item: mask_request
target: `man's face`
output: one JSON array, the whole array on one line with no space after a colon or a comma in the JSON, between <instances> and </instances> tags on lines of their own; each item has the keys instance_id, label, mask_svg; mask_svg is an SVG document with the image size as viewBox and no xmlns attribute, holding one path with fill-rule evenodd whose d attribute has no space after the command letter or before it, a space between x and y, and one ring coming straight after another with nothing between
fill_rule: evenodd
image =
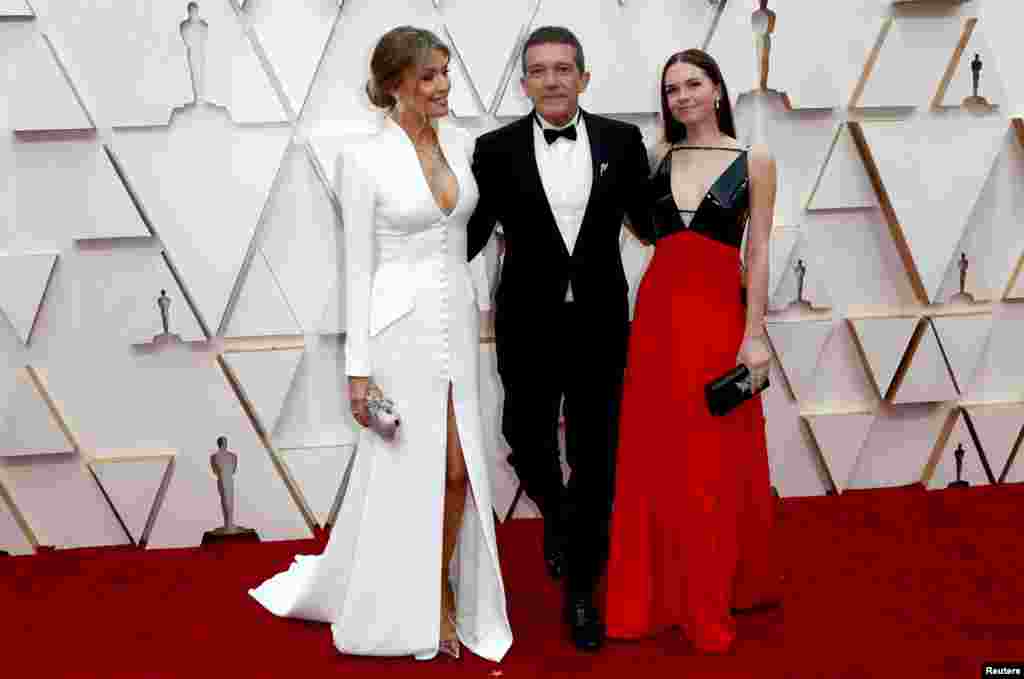
<instances>
[{"instance_id":1,"label":"man's face","mask_svg":"<svg viewBox=\"0 0 1024 679\"><path fill-rule=\"evenodd\" d=\"M576 113L579 95L586 89L590 76L588 72L580 73L575 61L576 48L571 45L556 43L544 43L530 46L526 52L526 73L521 82L524 92L531 100L539 115L552 124L558 126L566 124Z\"/></svg>"}]
</instances>

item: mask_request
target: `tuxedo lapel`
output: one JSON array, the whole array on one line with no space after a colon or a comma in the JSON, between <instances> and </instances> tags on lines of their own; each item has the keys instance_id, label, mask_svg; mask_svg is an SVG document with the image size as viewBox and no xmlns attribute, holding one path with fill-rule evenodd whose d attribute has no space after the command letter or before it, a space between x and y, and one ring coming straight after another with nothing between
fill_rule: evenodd
<instances>
[{"instance_id":1,"label":"tuxedo lapel","mask_svg":"<svg viewBox=\"0 0 1024 679\"><path fill-rule=\"evenodd\" d=\"M586 125L586 131L589 142L592 167L592 175L590 192L577 238L577 247L581 241L585 228L591 219L591 213L599 194L603 171L607 166L604 153L603 140L604 129L601 121L581 109L581 113ZM574 252L580 248L576 247Z\"/></svg>"},{"instance_id":2,"label":"tuxedo lapel","mask_svg":"<svg viewBox=\"0 0 1024 679\"><path fill-rule=\"evenodd\" d=\"M604 158L602 140L603 127L598 120L581 109L581 113L585 121L589 142L592 167L592 173L591 190L588 199L588 207L597 192L599 181L601 177L601 169L604 162Z\"/></svg>"},{"instance_id":3,"label":"tuxedo lapel","mask_svg":"<svg viewBox=\"0 0 1024 679\"><path fill-rule=\"evenodd\" d=\"M547 223L565 255L570 255L558 226L540 175L537 159L533 126L537 124L534 118L534 113L530 112L522 121L522 133L515 135L516 142L520 144L527 150L521 157L525 158L521 176L525 181L525 188L533 196L536 206L537 214Z\"/></svg>"}]
</instances>

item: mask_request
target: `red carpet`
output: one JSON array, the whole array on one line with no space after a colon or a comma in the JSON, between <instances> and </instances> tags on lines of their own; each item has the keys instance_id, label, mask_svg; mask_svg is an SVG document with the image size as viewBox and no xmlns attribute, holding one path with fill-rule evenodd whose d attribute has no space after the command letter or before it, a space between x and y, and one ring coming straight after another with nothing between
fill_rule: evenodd
<instances>
[{"instance_id":1,"label":"red carpet","mask_svg":"<svg viewBox=\"0 0 1024 679\"><path fill-rule=\"evenodd\" d=\"M852 492L840 496L783 500L776 544L786 580L783 607L740 616L738 643L727 657L695 656L686 641L673 634L640 643L613 643L598 655L577 654L559 620L559 590L543 573L540 555L541 529L537 521L515 521L498 528L515 643L501 666L466 655L461 661L351 658L334 652L328 626L274 618L248 597L245 590L288 565L294 552L319 552L316 541L225 545L183 550L140 551L124 548L69 550L24 557L0 557L0 631L3 677L284 677L302 679L345 676L366 677L500 676L511 679L584 675L633 679L652 677L979 677L982 660L1024 661L1024 549L1021 532L1024 485L927 492L918 487Z\"/></svg>"}]
</instances>

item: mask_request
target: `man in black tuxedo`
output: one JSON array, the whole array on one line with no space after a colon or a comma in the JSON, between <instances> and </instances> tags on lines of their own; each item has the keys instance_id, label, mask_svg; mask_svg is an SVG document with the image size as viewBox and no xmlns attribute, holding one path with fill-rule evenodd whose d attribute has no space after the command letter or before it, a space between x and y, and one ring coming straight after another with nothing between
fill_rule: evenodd
<instances>
[{"instance_id":1,"label":"man in black tuxedo","mask_svg":"<svg viewBox=\"0 0 1024 679\"><path fill-rule=\"evenodd\" d=\"M502 431L513 452L509 458L524 488L543 513L545 525L544 554L549 573L557 578L567 571L565 613L578 648L595 651L604 641L604 630L593 604L594 590L606 564L620 401L629 332L627 285L618 244L625 213L637 234L646 236L648 220L642 187L650 169L638 127L588 113L578 108L578 98L589 82L582 48L571 31L557 26L535 29L524 45L522 86L536 108L530 115L478 138L472 162L481 197L468 227L470 260L484 247L498 221L505 235L504 263L495 301L495 327L498 368L505 391ZM562 482L558 441L559 410L563 397L570 478L567 489Z\"/></svg>"}]
</instances>

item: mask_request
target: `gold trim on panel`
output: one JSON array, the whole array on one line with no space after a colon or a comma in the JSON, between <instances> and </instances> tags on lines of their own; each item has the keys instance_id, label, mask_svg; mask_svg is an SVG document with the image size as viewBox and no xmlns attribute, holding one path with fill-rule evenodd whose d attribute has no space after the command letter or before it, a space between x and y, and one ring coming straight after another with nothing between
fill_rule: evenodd
<instances>
[{"instance_id":1,"label":"gold trim on panel","mask_svg":"<svg viewBox=\"0 0 1024 679\"><path fill-rule=\"evenodd\" d=\"M961 410L960 406L954 406L950 410L931 452L921 475L920 482L923 486L927 487L932 477L954 427Z\"/></svg>"},{"instance_id":2,"label":"gold trim on panel","mask_svg":"<svg viewBox=\"0 0 1024 679\"><path fill-rule=\"evenodd\" d=\"M1009 471L1012 467L1016 458L1022 449L1022 442L1024 442L1024 425L1022 425L1010 454L1007 460L1007 462L998 479L998 483L1004 483Z\"/></svg>"},{"instance_id":3,"label":"gold trim on panel","mask_svg":"<svg viewBox=\"0 0 1024 679\"><path fill-rule=\"evenodd\" d=\"M822 450L822 447L815 434L814 429L810 421L801 413L798 419L803 427L813 446L819 463L821 467L824 471L832 490L837 496L844 492L837 484L827 460Z\"/></svg>"},{"instance_id":4,"label":"gold trim on panel","mask_svg":"<svg viewBox=\"0 0 1024 679\"><path fill-rule=\"evenodd\" d=\"M964 318L992 316L995 306L993 302L959 303L947 303L931 305L927 310L926 316L930 318Z\"/></svg>"},{"instance_id":5,"label":"gold trim on panel","mask_svg":"<svg viewBox=\"0 0 1024 679\"><path fill-rule=\"evenodd\" d=\"M812 406L806 409L802 409L798 412L800 417L810 417L840 415L856 415L860 414L867 415L877 415L878 410L875 404L862 403L857 404L850 403L849 405L839 404L832 406Z\"/></svg>"},{"instance_id":6,"label":"gold trim on panel","mask_svg":"<svg viewBox=\"0 0 1024 679\"><path fill-rule=\"evenodd\" d=\"M961 414L981 463L986 476L990 484L996 484L996 477L993 473L990 465L982 442L968 410L964 408L960 407Z\"/></svg>"},{"instance_id":7,"label":"gold trim on panel","mask_svg":"<svg viewBox=\"0 0 1024 679\"><path fill-rule=\"evenodd\" d=\"M173 474L176 464L176 457L172 457L168 459L166 467L145 524L137 545L141 548L145 548L147 545L158 514L163 505Z\"/></svg>"},{"instance_id":8,"label":"gold trim on panel","mask_svg":"<svg viewBox=\"0 0 1024 679\"><path fill-rule=\"evenodd\" d=\"M870 180L878 197L880 207L888 225L892 237L909 278L912 288L920 303L927 305L929 301L927 293L913 258L910 248L882 180L879 169L868 144L860 122L850 121L849 126L855 144L861 155Z\"/></svg>"},{"instance_id":9,"label":"gold trim on panel","mask_svg":"<svg viewBox=\"0 0 1024 679\"><path fill-rule=\"evenodd\" d=\"M903 314L905 315L883 316L845 317L849 328L856 348L868 376L875 388L876 395L883 401L887 401L889 397L888 392L897 383L897 379L901 379L900 370L906 357L909 344L903 348L901 360L888 385L885 394L881 389L867 352L857 331L854 321L859 320L871 320L881 318L917 318L917 324L909 340L913 343L914 335L918 330L924 317L916 314Z\"/></svg>"},{"instance_id":10,"label":"gold trim on panel","mask_svg":"<svg viewBox=\"0 0 1024 679\"><path fill-rule=\"evenodd\" d=\"M930 325L926 317L922 317L918 321L908 343L904 349L902 356L884 397L885 401L892 403L895 396L899 390L907 373L923 337Z\"/></svg>"},{"instance_id":11,"label":"gold trim on panel","mask_svg":"<svg viewBox=\"0 0 1024 679\"><path fill-rule=\"evenodd\" d=\"M847 107L852 109L857 107L861 98L865 87L877 63L881 50L892 27L894 22L892 16L884 19L875 42L869 53L860 77L852 93Z\"/></svg>"},{"instance_id":12,"label":"gold trim on panel","mask_svg":"<svg viewBox=\"0 0 1024 679\"><path fill-rule=\"evenodd\" d=\"M276 336L240 337L222 338L223 353L238 353L268 351L279 351L305 348L305 337L301 335L280 335Z\"/></svg>"},{"instance_id":13,"label":"gold trim on panel","mask_svg":"<svg viewBox=\"0 0 1024 679\"><path fill-rule=\"evenodd\" d=\"M1024 253L1022 253L1014 271L1010 277L1002 296L1002 300L1013 300L1024 299L1024 297L1010 297L1017 283L1024 275ZM1024 149L1024 117L1016 117L1011 119L1011 126L1020 145Z\"/></svg>"},{"instance_id":14,"label":"gold trim on panel","mask_svg":"<svg viewBox=\"0 0 1024 679\"><path fill-rule=\"evenodd\" d=\"M976 17L967 19L959 40L955 48L934 96L930 104L930 109L935 110L941 108L949 85L960 63L963 53L978 22Z\"/></svg>"},{"instance_id":15,"label":"gold trim on panel","mask_svg":"<svg viewBox=\"0 0 1024 679\"><path fill-rule=\"evenodd\" d=\"M819 170L813 185L806 199L803 203L803 208L808 211L814 211L811 205L819 189L839 141L840 137L847 122L843 121L838 124L828 150Z\"/></svg>"},{"instance_id":16,"label":"gold trim on panel","mask_svg":"<svg viewBox=\"0 0 1024 679\"><path fill-rule=\"evenodd\" d=\"M33 529L27 518L17 505L13 496L13 492L9 489L14 486L10 482L3 468L0 466L0 502L7 507L24 537L34 551L45 543Z\"/></svg>"},{"instance_id":17,"label":"gold trim on panel","mask_svg":"<svg viewBox=\"0 0 1024 679\"><path fill-rule=\"evenodd\" d=\"M25 365L25 372L29 376L31 383L49 410L53 421L61 431L69 444L76 453L83 454L82 448L77 437L67 421L58 403L49 392L45 375L43 371L30 365Z\"/></svg>"}]
</instances>

